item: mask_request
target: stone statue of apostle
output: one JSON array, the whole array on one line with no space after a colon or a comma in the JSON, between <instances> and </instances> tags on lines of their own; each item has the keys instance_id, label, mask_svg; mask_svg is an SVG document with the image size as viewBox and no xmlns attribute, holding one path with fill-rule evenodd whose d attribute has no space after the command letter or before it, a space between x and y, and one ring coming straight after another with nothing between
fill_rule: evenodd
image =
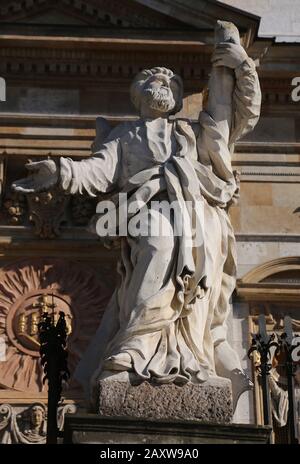
<instances>
[{"instance_id":1,"label":"stone statue of apostle","mask_svg":"<svg viewBox=\"0 0 300 464\"><path fill-rule=\"evenodd\" d=\"M235 402L241 392L249 387L249 382L242 370L238 356L227 341L226 323L230 309L230 297L235 287L236 271L236 248L233 230L226 210L238 187L230 164L234 141L254 128L260 115L261 93L254 63L240 44L238 31L233 24L219 21L216 30L216 44L213 56L207 104L200 114L198 123L171 117L182 108L183 88L181 78L170 70L162 67L144 70L135 77L130 89L132 101L141 116L137 121L121 123L110 132L99 149L89 159L78 161L61 157L59 166L52 160L29 163L27 167L32 174L28 177L15 182L12 188L23 193L36 192L58 185L68 194L86 193L94 197L99 192L127 193L129 204L137 200L148 207L138 209L139 222L148 221L151 226L163 223L164 234L129 234L121 239L121 257L119 265L121 280L109 303L99 328L78 369L77 375L86 385L104 375L113 375L121 371L131 372L142 380L153 380L157 383L169 383L204 382L213 375L232 379ZM153 199L176 202L184 220L182 234L174 234L174 218L168 217L158 208L151 208ZM185 206L188 201L192 206L192 210ZM197 237L192 233L195 228Z\"/></svg>"}]
</instances>

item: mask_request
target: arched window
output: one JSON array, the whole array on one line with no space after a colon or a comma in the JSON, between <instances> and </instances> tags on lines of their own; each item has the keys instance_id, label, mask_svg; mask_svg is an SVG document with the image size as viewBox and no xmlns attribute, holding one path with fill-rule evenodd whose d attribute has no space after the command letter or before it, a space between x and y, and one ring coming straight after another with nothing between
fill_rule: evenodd
<instances>
[{"instance_id":1,"label":"arched window","mask_svg":"<svg viewBox=\"0 0 300 464\"><path fill-rule=\"evenodd\" d=\"M239 299L249 302L249 342L250 334L258 332L258 314L265 314L268 332L275 332L279 334L283 332L283 320L287 314L292 318L293 332L300 335L300 257L285 257L268 262L253 269L237 282L237 295ZM279 362L277 366L272 369L269 381L273 388L271 396L273 411L274 439L275 443L287 443L287 428L284 424L288 405L286 392L287 386L284 365ZM262 424L262 394L255 368L253 370L255 385L254 396L257 424ZM298 423L298 439L300 439L300 364L295 377L295 412Z\"/></svg>"}]
</instances>

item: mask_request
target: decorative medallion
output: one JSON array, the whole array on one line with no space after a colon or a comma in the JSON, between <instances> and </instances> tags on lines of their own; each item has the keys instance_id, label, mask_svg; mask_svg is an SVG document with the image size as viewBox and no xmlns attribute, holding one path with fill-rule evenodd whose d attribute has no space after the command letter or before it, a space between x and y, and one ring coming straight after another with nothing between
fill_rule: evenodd
<instances>
[{"instance_id":1,"label":"decorative medallion","mask_svg":"<svg viewBox=\"0 0 300 464\"><path fill-rule=\"evenodd\" d=\"M114 289L114 271L108 269L98 272L86 265L80 263L57 259L33 259L15 263L5 266L0 273L0 336L6 344L6 360L1 362L0 379L0 384L8 388L24 391L41 392L45 388L42 384L42 370L39 357L39 344L37 334L37 329L41 314L45 310L52 312L54 318L58 317L59 310L65 313L69 333L68 340L68 362L71 375L100 322L104 309Z\"/></svg>"},{"instance_id":2,"label":"decorative medallion","mask_svg":"<svg viewBox=\"0 0 300 464\"><path fill-rule=\"evenodd\" d=\"M51 296L48 295L49 291L45 289L41 291L30 292L16 302L11 308L8 314L6 324L8 337L10 342L17 347L20 351L30 355L39 357L39 351L40 345L38 341L38 324L40 321L42 312L48 312L53 313L54 321L58 319L60 310L65 313L69 336L73 330L71 326L75 324L70 306L69 297L62 297L51 292Z\"/></svg>"}]
</instances>

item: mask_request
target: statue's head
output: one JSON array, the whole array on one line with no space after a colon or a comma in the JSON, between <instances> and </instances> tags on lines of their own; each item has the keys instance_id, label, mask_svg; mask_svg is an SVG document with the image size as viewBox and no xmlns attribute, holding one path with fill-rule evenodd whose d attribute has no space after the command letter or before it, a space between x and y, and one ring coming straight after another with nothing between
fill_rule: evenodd
<instances>
[{"instance_id":1,"label":"statue's head","mask_svg":"<svg viewBox=\"0 0 300 464\"><path fill-rule=\"evenodd\" d=\"M170 70L162 67L158 67L150 69L146 69L137 74L133 81L130 90L131 99L134 105L140 113L143 104L163 115L177 113L182 108L183 86L181 78Z\"/></svg>"}]
</instances>

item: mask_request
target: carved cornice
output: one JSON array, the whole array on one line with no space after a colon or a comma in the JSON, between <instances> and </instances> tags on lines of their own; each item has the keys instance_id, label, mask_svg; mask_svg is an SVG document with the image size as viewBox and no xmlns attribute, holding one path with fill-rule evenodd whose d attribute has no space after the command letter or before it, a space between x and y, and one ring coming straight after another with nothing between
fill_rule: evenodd
<instances>
[{"instance_id":1,"label":"carved cornice","mask_svg":"<svg viewBox=\"0 0 300 464\"><path fill-rule=\"evenodd\" d=\"M75 43L71 48L64 45L60 48L56 48L47 40L44 47L20 44L20 46L3 46L0 51L0 75L8 79L9 83L17 85L20 80L55 83L68 81L72 77L76 77L76 82L94 81L95 83L106 80L109 85L115 84L125 88L140 69L163 63L184 77L187 91L200 91L207 82L211 67L210 58L211 46L201 45L196 41L190 50L191 42L178 42L174 50L171 41L165 40L165 50L160 42L151 41L150 49L139 50L138 44L125 45L124 41L117 44L115 50L106 49L111 46L107 40L102 43L104 48L97 49L93 48L94 42L91 48L78 48ZM273 78L265 77L263 72L258 68L262 90L263 112L278 111L294 112L298 111L298 105L291 100L292 89L290 74L287 70L279 70L273 73ZM143 49L147 45L147 41L141 41L140 45ZM160 51L158 56L154 46L158 46ZM77 44L82 46L82 41Z\"/></svg>"},{"instance_id":2,"label":"carved cornice","mask_svg":"<svg viewBox=\"0 0 300 464\"><path fill-rule=\"evenodd\" d=\"M0 50L0 55L1 59L16 59L23 61L30 59L42 59L63 61L68 60L79 63L83 60L92 62L94 60L115 62L117 60L123 63L130 61L145 61L145 50L141 51L137 49L129 50L99 50L91 48L89 49L73 48L53 48L49 42L47 47L23 46L2 46ZM196 64L203 64L211 66L209 50L205 47L198 47L198 53L192 53L170 50L159 53L159 60L163 62L171 60L180 63L190 62ZM147 55L152 57L158 59L157 54L151 50ZM205 51L208 53L203 53Z\"/></svg>"},{"instance_id":3,"label":"carved cornice","mask_svg":"<svg viewBox=\"0 0 300 464\"><path fill-rule=\"evenodd\" d=\"M235 153L233 157L232 164L241 174L241 182L247 182L295 183L299 183L300 179L300 165L299 158L300 144L297 142L251 142L238 142L235 148Z\"/></svg>"},{"instance_id":4,"label":"carved cornice","mask_svg":"<svg viewBox=\"0 0 300 464\"><path fill-rule=\"evenodd\" d=\"M237 295L241 300L252 301L279 302L297 302L299 305L300 297L300 288L299 284L296 288L291 288L291 286L286 286L278 284L264 284L246 285L248 284L241 285L237 284Z\"/></svg>"},{"instance_id":5,"label":"carved cornice","mask_svg":"<svg viewBox=\"0 0 300 464\"><path fill-rule=\"evenodd\" d=\"M256 234L250 233L246 234L240 233L235 233L235 237L237 242L270 242L275 243L273 242L288 243L299 243L300 241L300 235L292 234Z\"/></svg>"},{"instance_id":6,"label":"carved cornice","mask_svg":"<svg viewBox=\"0 0 300 464\"><path fill-rule=\"evenodd\" d=\"M297 171L298 172L294 172L296 168L289 168L279 167L276 172L275 169L267 168L263 169L259 168L250 169L244 168L239 169L240 173L241 182L253 182L257 183L261 182L266 183L290 183L288 184L294 183L299 184L300 180L300 167L298 162Z\"/></svg>"},{"instance_id":7,"label":"carved cornice","mask_svg":"<svg viewBox=\"0 0 300 464\"><path fill-rule=\"evenodd\" d=\"M139 5L132 1L122 0L122 2L115 0L51 0L51 2L44 0L39 0L9 1L0 3L0 17L2 22L23 22L31 18L43 14L47 14L48 10L53 10L75 19L80 20L83 24L122 28L127 27L172 28L185 25L179 19L170 17L143 6Z\"/></svg>"},{"instance_id":8,"label":"carved cornice","mask_svg":"<svg viewBox=\"0 0 300 464\"><path fill-rule=\"evenodd\" d=\"M300 151L300 142L278 142L268 141L264 142L260 141L249 141L244 140L238 141L235 145L235 153L255 153L262 154L260 153L277 154L285 154L283 155L292 154L290 155L296 154L298 155Z\"/></svg>"},{"instance_id":9,"label":"carved cornice","mask_svg":"<svg viewBox=\"0 0 300 464\"><path fill-rule=\"evenodd\" d=\"M69 19L73 17L86 25L97 25L121 28L132 28L139 27L165 30L169 28L202 29L213 29L216 20L220 18L234 22L243 34L247 47L256 36L260 19L253 15L240 11L225 4L221 5L209 0L199 0L195 2L179 2L175 0L149 0L145 2L141 0L54 0L50 3L45 0L27 0L23 1L17 0L0 2L0 22L26 22L27 19L44 14L49 10L55 10L66 15ZM66 21L68 25L71 21Z\"/></svg>"},{"instance_id":10,"label":"carved cornice","mask_svg":"<svg viewBox=\"0 0 300 464\"><path fill-rule=\"evenodd\" d=\"M155 51L123 50L95 50L36 48L32 47L18 48L3 47L0 51L0 74L7 79L9 83L26 80L49 82L58 80L62 82L76 76L76 82L90 80L96 81L106 79L110 85L116 84L119 88L123 86L127 88L132 78L142 69L162 63L181 75L186 81L186 87L198 88L207 82L211 66L210 55L201 53L180 52L179 48L176 52L166 52L160 51L159 57Z\"/></svg>"}]
</instances>

